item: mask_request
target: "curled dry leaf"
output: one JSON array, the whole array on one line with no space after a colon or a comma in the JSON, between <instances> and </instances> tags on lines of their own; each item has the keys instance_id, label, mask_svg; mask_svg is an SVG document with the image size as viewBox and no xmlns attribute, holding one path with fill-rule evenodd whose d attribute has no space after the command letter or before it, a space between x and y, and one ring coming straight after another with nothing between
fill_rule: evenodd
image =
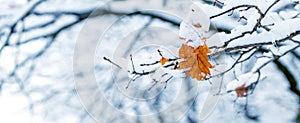
<instances>
[{"instance_id":1,"label":"curled dry leaf","mask_svg":"<svg viewBox=\"0 0 300 123\"><path fill-rule=\"evenodd\" d=\"M246 87L244 86L247 84L244 84L240 86L235 89L237 96L238 97L245 97L246 96L248 91L250 88L250 86Z\"/></svg>"},{"instance_id":2,"label":"curled dry leaf","mask_svg":"<svg viewBox=\"0 0 300 123\"><path fill-rule=\"evenodd\" d=\"M248 72L250 73L246 73L239 76L234 80L228 83L226 89L227 92L235 92L237 97L243 97L247 96L248 93L252 88L258 80L260 76L259 73L255 72Z\"/></svg>"},{"instance_id":3,"label":"curled dry leaf","mask_svg":"<svg viewBox=\"0 0 300 123\"><path fill-rule=\"evenodd\" d=\"M168 59L164 57L163 56L160 60L160 62L163 66L166 62L169 62L169 59Z\"/></svg>"},{"instance_id":4,"label":"curled dry leaf","mask_svg":"<svg viewBox=\"0 0 300 123\"><path fill-rule=\"evenodd\" d=\"M213 68L213 67L209 62L207 53L209 53L210 52L206 44L199 46L196 48L183 44L179 50L179 57L185 60L179 63L179 68L182 69L189 69L184 73L188 76L192 76L190 77L195 78L198 80L201 80L206 78L206 76L211 74L209 68Z\"/></svg>"}]
</instances>

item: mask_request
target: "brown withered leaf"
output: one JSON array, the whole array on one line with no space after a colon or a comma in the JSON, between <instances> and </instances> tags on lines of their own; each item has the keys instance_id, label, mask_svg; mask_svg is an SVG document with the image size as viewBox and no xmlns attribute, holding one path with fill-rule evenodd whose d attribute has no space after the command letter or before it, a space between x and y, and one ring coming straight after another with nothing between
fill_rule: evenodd
<instances>
[{"instance_id":1,"label":"brown withered leaf","mask_svg":"<svg viewBox=\"0 0 300 123\"><path fill-rule=\"evenodd\" d=\"M244 84L240 86L235 89L237 96L238 97L246 97L244 96L248 94L247 93L250 88L250 86L246 87L245 88L245 84Z\"/></svg>"},{"instance_id":2,"label":"brown withered leaf","mask_svg":"<svg viewBox=\"0 0 300 123\"><path fill-rule=\"evenodd\" d=\"M205 78L206 78L206 76L211 74L209 68L213 68L213 66L209 63L208 59L208 55L207 55L210 51L207 46L206 44L202 46L197 47L196 49L193 47L183 44L179 50L179 57L185 60L179 63L179 68L182 69L189 69L184 73L188 76L192 76L190 77L195 78L198 80L201 80Z\"/></svg>"}]
</instances>

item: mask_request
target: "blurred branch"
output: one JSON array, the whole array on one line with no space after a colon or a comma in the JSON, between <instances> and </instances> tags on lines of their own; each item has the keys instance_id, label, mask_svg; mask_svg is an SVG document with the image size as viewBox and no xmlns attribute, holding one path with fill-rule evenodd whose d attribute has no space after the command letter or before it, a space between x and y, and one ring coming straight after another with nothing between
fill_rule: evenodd
<instances>
[{"instance_id":1,"label":"blurred branch","mask_svg":"<svg viewBox=\"0 0 300 123\"><path fill-rule=\"evenodd\" d=\"M13 29L19 21L24 20L24 18L25 18L33 12L35 8L43 2L46 0L37 0L35 1L31 2L27 5L29 6L24 7L24 9L18 13L17 17L15 17L13 21L10 21L12 22L8 24L3 27L0 28L8 27Z\"/></svg>"},{"instance_id":2,"label":"blurred branch","mask_svg":"<svg viewBox=\"0 0 300 123\"><path fill-rule=\"evenodd\" d=\"M277 59L273 61L277 67L282 73L288 81L290 86L290 90L295 94L297 95L299 100L300 100L300 91L298 90L298 86L297 82L298 83L293 75L291 71L288 70L287 66L286 66L281 62Z\"/></svg>"},{"instance_id":3,"label":"blurred branch","mask_svg":"<svg viewBox=\"0 0 300 123\"><path fill-rule=\"evenodd\" d=\"M295 51L290 52L299 60L300 60L300 55Z\"/></svg>"},{"instance_id":4,"label":"blurred branch","mask_svg":"<svg viewBox=\"0 0 300 123\"><path fill-rule=\"evenodd\" d=\"M131 12L133 13L115 11L109 9L103 8L99 8L101 9L93 9L81 12L64 11L46 12L35 12L32 14L36 15L40 15L38 16L45 15L59 16L62 15L73 15L78 17L82 19L87 19L85 18L91 17L89 18L96 17L106 15L124 16L133 16L138 15L147 16L152 18L161 20L165 22L168 22L175 26L179 26L180 20L179 20L176 18L167 18L167 17L160 14L154 13L156 12L145 11L141 11Z\"/></svg>"},{"instance_id":5,"label":"blurred branch","mask_svg":"<svg viewBox=\"0 0 300 123\"><path fill-rule=\"evenodd\" d=\"M283 56L284 56L292 51L293 51L298 48L300 47L300 44L298 44L298 45L286 51L280 55L274 55L273 53L273 58L272 58L268 61L263 64L256 69L255 71L258 71L270 63L276 60L277 60Z\"/></svg>"},{"instance_id":6,"label":"blurred branch","mask_svg":"<svg viewBox=\"0 0 300 123\"><path fill-rule=\"evenodd\" d=\"M46 27L52 25L50 24L54 24L56 21L57 20L53 19L52 20L43 24L35 26L29 28L25 28L23 31L25 34L25 32L29 32L29 31L37 29ZM56 16L55 18L57 18Z\"/></svg>"},{"instance_id":7,"label":"blurred branch","mask_svg":"<svg viewBox=\"0 0 300 123\"><path fill-rule=\"evenodd\" d=\"M15 19L11 21L12 22L6 25L3 26L5 27L0 27L0 31L2 31L2 29L9 28L9 31L6 37L6 41L5 39L4 44L1 48L0 46L0 56L2 51L6 46L10 45L9 44L9 41L13 33L15 33L15 28L19 21L23 21L26 17L32 13L36 7L44 1L45 0L41 0L37 1L34 1L30 3L27 7L26 6L22 12L21 10L21 13L15 17Z\"/></svg>"}]
</instances>

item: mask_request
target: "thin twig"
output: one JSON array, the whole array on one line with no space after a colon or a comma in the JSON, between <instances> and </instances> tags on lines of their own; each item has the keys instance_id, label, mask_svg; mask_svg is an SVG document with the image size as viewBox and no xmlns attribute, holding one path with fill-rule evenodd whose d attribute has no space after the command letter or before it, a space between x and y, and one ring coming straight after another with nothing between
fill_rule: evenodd
<instances>
[{"instance_id":1,"label":"thin twig","mask_svg":"<svg viewBox=\"0 0 300 123\"><path fill-rule=\"evenodd\" d=\"M103 59L109 62L114 65L120 69L121 69L123 68L109 59L105 57L103 57Z\"/></svg>"}]
</instances>

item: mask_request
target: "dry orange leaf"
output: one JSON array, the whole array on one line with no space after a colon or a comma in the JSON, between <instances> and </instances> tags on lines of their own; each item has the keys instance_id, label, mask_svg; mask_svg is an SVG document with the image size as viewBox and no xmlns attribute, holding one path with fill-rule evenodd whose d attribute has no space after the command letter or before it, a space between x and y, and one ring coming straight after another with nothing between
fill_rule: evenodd
<instances>
[{"instance_id":1,"label":"dry orange leaf","mask_svg":"<svg viewBox=\"0 0 300 123\"><path fill-rule=\"evenodd\" d=\"M163 66L166 62L170 61L164 57L162 57L160 61L160 62Z\"/></svg>"},{"instance_id":2,"label":"dry orange leaf","mask_svg":"<svg viewBox=\"0 0 300 123\"><path fill-rule=\"evenodd\" d=\"M192 78L196 78L197 80L201 80L206 78L206 76L211 74L209 68L213 68L213 67L209 62L207 53L211 52L210 51L207 46L206 44L202 46L197 47L196 49L193 47L183 44L179 50L179 57L184 59L185 60L179 63L179 68L182 69L190 69L186 71L185 70L185 74L192 77Z\"/></svg>"}]
</instances>

